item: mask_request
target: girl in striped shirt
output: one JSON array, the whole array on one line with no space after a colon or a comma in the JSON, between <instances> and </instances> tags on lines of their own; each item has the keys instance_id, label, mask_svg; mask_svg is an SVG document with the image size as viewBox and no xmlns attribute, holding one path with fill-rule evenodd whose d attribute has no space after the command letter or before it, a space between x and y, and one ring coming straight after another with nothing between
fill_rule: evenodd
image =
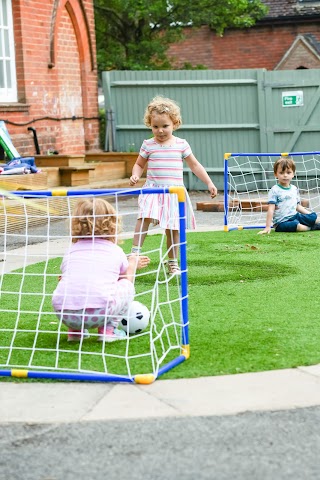
<instances>
[{"instance_id":1,"label":"girl in striped shirt","mask_svg":"<svg viewBox=\"0 0 320 480\"><path fill-rule=\"evenodd\" d=\"M191 170L202 182L206 184L212 198L217 195L217 190L206 171L193 154L189 144L186 140L174 136L173 132L179 128L182 123L180 108L173 100L158 96L150 102L145 111L144 120L145 125L152 130L153 137L144 141L140 149L139 155L133 169L129 185L134 186L140 178L147 163L147 177L144 187L156 187L183 186L183 160ZM180 274L178 261L179 225L179 216L177 195L157 194L141 194L138 201L139 211L133 242L132 253L140 254L150 223L158 224L166 231L169 262L168 265L170 274ZM195 219L190 199L186 191L186 206L187 228L195 229Z\"/></svg>"}]
</instances>

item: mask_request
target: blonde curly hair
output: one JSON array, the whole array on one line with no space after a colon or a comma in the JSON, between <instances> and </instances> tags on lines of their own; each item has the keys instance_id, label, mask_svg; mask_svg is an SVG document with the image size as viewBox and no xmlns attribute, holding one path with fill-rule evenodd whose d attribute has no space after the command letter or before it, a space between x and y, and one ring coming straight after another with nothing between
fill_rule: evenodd
<instances>
[{"instance_id":1,"label":"blonde curly hair","mask_svg":"<svg viewBox=\"0 0 320 480\"><path fill-rule=\"evenodd\" d=\"M109 202L101 198L91 197L93 198L81 198L75 206L72 216L71 226L72 234L72 242L75 243L81 238L96 237L101 237L110 241L116 244L116 233L121 232L121 221L114 208Z\"/></svg>"},{"instance_id":2,"label":"blonde curly hair","mask_svg":"<svg viewBox=\"0 0 320 480\"><path fill-rule=\"evenodd\" d=\"M179 105L174 101L168 98L160 96L155 96L152 100L148 105L145 111L144 116L144 123L149 129L151 126L151 119L152 113L163 114L167 114L170 118L173 123L174 130L178 129L182 124L182 119Z\"/></svg>"}]
</instances>

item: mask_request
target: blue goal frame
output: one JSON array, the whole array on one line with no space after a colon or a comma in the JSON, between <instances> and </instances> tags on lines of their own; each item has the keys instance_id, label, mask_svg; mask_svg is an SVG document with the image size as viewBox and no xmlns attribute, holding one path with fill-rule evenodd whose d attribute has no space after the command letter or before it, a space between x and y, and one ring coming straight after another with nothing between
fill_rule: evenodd
<instances>
[{"instance_id":1,"label":"blue goal frame","mask_svg":"<svg viewBox=\"0 0 320 480\"><path fill-rule=\"evenodd\" d=\"M123 189L105 189L83 190L53 189L48 191L34 191L30 192L20 191L8 192L8 197L22 197L28 199L32 199L48 197L99 195L107 195L130 196L147 193L162 194L176 194L178 199L179 211L179 228L180 250L181 276L180 284L181 322L181 337L180 354L173 360L161 366L156 373L130 375L118 375L103 373L95 373L52 371L39 371L32 369L29 370L21 368L4 369L0 370L0 376L8 377L40 379L41 378L51 379L102 382L120 382L142 384L149 384L153 382L162 375L183 362L189 358L190 354L189 336L188 299L187 247L186 226L186 193L184 187L176 186L163 188L145 188Z\"/></svg>"}]
</instances>

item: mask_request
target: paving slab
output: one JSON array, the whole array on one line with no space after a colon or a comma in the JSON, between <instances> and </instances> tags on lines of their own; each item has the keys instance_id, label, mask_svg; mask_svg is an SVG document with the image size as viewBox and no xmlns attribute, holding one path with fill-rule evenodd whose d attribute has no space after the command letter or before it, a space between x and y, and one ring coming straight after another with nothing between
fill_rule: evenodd
<instances>
[{"instance_id":1,"label":"paving slab","mask_svg":"<svg viewBox=\"0 0 320 480\"><path fill-rule=\"evenodd\" d=\"M0 382L0 423L16 422L31 423L36 423L73 422L78 421L94 407L106 393L112 389L114 385L108 384L70 383L32 383L20 382L14 383Z\"/></svg>"},{"instance_id":2,"label":"paving slab","mask_svg":"<svg viewBox=\"0 0 320 480\"><path fill-rule=\"evenodd\" d=\"M202 416L207 415L232 415L247 411L259 411L288 409L320 405L320 376L312 375L299 369L286 369L263 372L211 377L202 377L194 379L168 381L164 382L157 382L150 386L150 393L178 410L180 415ZM163 383L167 384L164 389Z\"/></svg>"},{"instance_id":3,"label":"paving slab","mask_svg":"<svg viewBox=\"0 0 320 480\"><path fill-rule=\"evenodd\" d=\"M168 404L163 395L155 396L149 386L141 386L130 384L117 384L111 391L107 392L101 400L81 419L90 421L95 420L134 419L141 418L145 419L149 418L178 416L181 415L180 409L173 405ZM172 390L172 385L167 383L167 381L158 381L161 383L160 390L164 390L168 385Z\"/></svg>"}]
</instances>

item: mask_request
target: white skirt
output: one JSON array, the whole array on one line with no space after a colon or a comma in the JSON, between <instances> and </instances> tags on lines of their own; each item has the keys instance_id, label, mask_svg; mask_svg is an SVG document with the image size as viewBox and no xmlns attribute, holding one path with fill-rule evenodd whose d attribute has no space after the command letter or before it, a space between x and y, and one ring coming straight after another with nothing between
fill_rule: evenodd
<instances>
[{"instance_id":1,"label":"white skirt","mask_svg":"<svg viewBox=\"0 0 320 480\"><path fill-rule=\"evenodd\" d=\"M162 229L179 230L179 202L176 194L140 194L138 200L138 209L139 207L138 219L145 218L152 219L154 224L159 224ZM186 225L187 229L196 229L196 225L195 218L190 198L186 190L185 189L186 197L185 205L186 215ZM143 187L144 188L165 188L170 186L168 185L158 185L147 180Z\"/></svg>"}]
</instances>

